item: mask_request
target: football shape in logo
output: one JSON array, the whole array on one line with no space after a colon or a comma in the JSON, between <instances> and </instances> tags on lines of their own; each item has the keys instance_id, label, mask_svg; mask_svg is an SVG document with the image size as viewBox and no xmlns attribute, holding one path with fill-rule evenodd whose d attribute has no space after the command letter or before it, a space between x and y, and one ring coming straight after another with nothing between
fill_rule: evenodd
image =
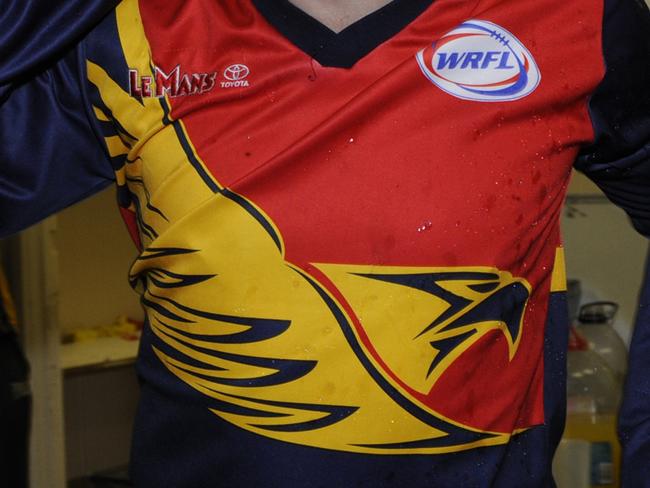
<instances>
[{"instance_id":1,"label":"football shape in logo","mask_svg":"<svg viewBox=\"0 0 650 488\"><path fill-rule=\"evenodd\" d=\"M532 93L540 83L541 75L532 55L516 37L503 28L491 22L480 20L469 20L448 32L430 46L418 52L416 58L421 70L428 79L444 91L460 99L479 101L510 101L522 98Z\"/></svg>"}]
</instances>

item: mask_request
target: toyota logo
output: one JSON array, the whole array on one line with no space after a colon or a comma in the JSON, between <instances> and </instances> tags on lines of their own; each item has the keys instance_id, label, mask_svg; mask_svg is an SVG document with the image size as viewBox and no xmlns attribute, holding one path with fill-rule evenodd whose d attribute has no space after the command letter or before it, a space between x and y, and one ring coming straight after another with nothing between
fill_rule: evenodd
<instances>
[{"instance_id":1,"label":"toyota logo","mask_svg":"<svg viewBox=\"0 0 650 488\"><path fill-rule=\"evenodd\" d=\"M242 80L247 77L250 73L250 69L246 65L240 64L234 64L224 69L224 76L227 80L234 81Z\"/></svg>"}]
</instances>

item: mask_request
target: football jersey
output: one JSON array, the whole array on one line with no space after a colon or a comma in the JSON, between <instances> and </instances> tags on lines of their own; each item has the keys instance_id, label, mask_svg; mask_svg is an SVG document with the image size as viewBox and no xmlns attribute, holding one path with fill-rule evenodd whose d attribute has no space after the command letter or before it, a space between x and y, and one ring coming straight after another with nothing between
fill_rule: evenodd
<instances>
[{"instance_id":1,"label":"football jersey","mask_svg":"<svg viewBox=\"0 0 650 488\"><path fill-rule=\"evenodd\" d=\"M147 319L136 365L143 389L134 430L131 472L136 487L553 486L550 461L563 430L568 320L559 218L573 165L587 173L629 214L638 231L650 235L650 130L648 10L635 0L518 2L498 0L396 0L336 34L285 1L124 0L116 6L96 1L51 44L35 51L23 40L14 49L25 57L23 70L2 66L2 230L10 232L115 182L119 205L140 252L130 271L130 282L140 295Z\"/></svg>"}]
</instances>

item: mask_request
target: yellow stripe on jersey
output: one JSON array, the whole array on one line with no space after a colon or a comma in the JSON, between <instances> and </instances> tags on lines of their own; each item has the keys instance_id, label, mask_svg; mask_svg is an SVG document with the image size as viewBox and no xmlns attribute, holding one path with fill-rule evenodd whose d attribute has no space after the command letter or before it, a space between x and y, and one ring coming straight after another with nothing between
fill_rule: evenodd
<instances>
[{"instance_id":1,"label":"yellow stripe on jersey","mask_svg":"<svg viewBox=\"0 0 650 488\"><path fill-rule=\"evenodd\" d=\"M153 69L155 64L142 22L137 0L128 0L121 3L116 11L118 30L125 58L129 69L136 69L140 75L154 76ZM156 123L147 125L150 128L159 129L166 115L172 120L173 118L169 110L165 111L162 104L169 108L171 105L166 94L162 100L154 97L145 97L140 100L145 108L148 116L154 117ZM191 156L200 164L203 170L217 186L222 187L212 176L200 157L188 136L183 123L179 120L185 140L190 147L192 152ZM129 133L136 135L141 141L146 140L147 146L151 145L146 133L132 132L129 127L125 126ZM166 125L165 130L170 131L165 136L178 142L178 136L170 125ZM166 148L161 148L160 153L151 155L163 157L167 156ZM120 122L124 114L121 110L119 113L113 112ZM186 154L183 163L189 163L188 158ZM136 101L128 93L127 95L131 100ZM162 169L162 174L169 174ZM182 145L175 150L182 149ZM154 181L153 186L157 186Z\"/></svg>"},{"instance_id":2,"label":"yellow stripe on jersey","mask_svg":"<svg viewBox=\"0 0 650 488\"><path fill-rule=\"evenodd\" d=\"M567 290L567 283L566 272L565 257L564 248L559 246L556 250L555 259L553 267L552 277L551 282L551 292L559 292Z\"/></svg>"},{"instance_id":3,"label":"yellow stripe on jersey","mask_svg":"<svg viewBox=\"0 0 650 488\"><path fill-rule=\"evenodd\" d=\"M129 148L122 140L119 136L110 136L105 138L105 142L108 150L111 157L117 157L115 156L125 155L129 153Z\"/></svg>"},{"instance_id":4,"label":"yellow stripe on jersey","mask_svg":"<svg viewBox=\"0 0 650 488\"><path fill-rule=\"evenodd\" d=\"M173 126L165 123L165 111L158 98L135 99L126 91L98 64L87 61L87 77L97 88L103 103L117 122L131 137L127 138L131 147L119 136L106 137L105 142L111 156L126 155L126 165L116 171L118 184L128 183L130 192L138 199L141 219L160 234L166 230L170 224L213 195L213 194L193 168ZM143 74L151 75L153 62L149 45L142 24L137 1L129 0L120 3L115 12L120 40L127 64L130 69L136 69ZM94 111L99 120L105 121L107 117L103 111L95 107ZM166 191L170 183L183 187L185 191ZM165 195L152 202L148 201L150 196ZM147 243L147 236L142 236L145 247Z\"/></svg>"},{"instance_id":5,"label":"yellow stripe on jersey","mask_svg":"<svg viewBox=\"0 0 650 488\"><path fill-rule=\"evenodd\" d=\"M108 116L99 108L95 106L93 106L93 110L95 117L99 120L103 122L109 122L110 120Z\"/></svg>"}]
</instances>

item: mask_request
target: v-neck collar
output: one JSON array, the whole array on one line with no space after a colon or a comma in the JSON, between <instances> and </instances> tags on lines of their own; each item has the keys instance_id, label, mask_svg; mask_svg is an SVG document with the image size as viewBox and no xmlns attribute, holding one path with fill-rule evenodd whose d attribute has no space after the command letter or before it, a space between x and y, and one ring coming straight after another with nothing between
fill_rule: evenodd
<instances>
[{"instance_id":1,"label":"v-neck collar","mask_svg":"<svg viewBox=\"0 0 650 488\"><path fill-rule=\"evenodd\" d=\"M415 19L432 4L434 0L395 0L381 8L355 22L338 33L333 31L286 0L252 0L254 5L265 19L291 42L322 65L329 67L349 68L375 48L395 35Z\"/></svg>"}]
</instances>

